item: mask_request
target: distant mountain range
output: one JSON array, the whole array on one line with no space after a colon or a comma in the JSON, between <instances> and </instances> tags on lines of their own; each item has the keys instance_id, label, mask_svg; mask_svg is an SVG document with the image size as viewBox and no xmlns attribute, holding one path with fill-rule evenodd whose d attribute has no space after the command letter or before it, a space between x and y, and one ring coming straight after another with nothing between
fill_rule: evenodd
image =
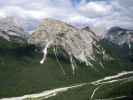
<instances>
[{"instance_id":1,"label":"distant mountain range","mask_svg":"<svg viewBox=\"0 0 133 100\"><path fill-rule=\"evenodd\" d=\"M105 35L104 40L109 41L107 42L111 42L109 43L113 45L111 46L115 46L114 50L116 47L116 51L117 51L119 52L116 52L122 56L126 57L130 57L132 60L133 56L132 58L133 54L133 30L125 29L118 27L114 27L110 28L106 34L106 37Z\"/></svg>"},{"instance_id":2,"label":"distant mountain range","mask_svg":"<svg viewBox=\"0 0 133 100\"><path fill-rule=\"evenodd\" d=\"M110 28L106 34L106 37L105 38L112 42L113 43L114 43L120 46L125 45L125 44L129 46L130 49L131 47L132 42L133 44L133 30L124 29L119 27L112 27L111 30Z\"/></svg>"}]
</instances>

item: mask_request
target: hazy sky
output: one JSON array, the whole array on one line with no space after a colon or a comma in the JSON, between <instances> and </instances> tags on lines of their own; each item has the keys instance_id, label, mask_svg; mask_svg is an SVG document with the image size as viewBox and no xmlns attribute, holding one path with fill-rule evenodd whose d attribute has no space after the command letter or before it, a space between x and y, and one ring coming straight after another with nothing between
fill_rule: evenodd
<instances>
[{"instance_id":1,"label":"hazy sky","mask_svg":"<svg viewBox=\"0 0 133 100\"><path fill-rule=\"evenodd\" d=\"M115 26L120 26L124 28L128 28L133 29L133 0L0 0L0 17L13 16L20 18L28 22L29 21L29 29L31 25L32 27L34 22L36 26L36 23L44 18L50 17L65 21L74 25L79 26L83 26L87 25L95 27L100 30L104 30L110 27ZM32 23L30 23L31 19L32 21Z\"/></svg>"}]
</instances>

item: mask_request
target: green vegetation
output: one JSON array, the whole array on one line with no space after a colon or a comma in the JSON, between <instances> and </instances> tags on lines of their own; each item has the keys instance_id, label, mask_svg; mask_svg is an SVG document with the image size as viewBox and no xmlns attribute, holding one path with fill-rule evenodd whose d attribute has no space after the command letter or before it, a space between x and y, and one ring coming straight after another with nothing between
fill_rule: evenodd
<instances>
[{"instance_id":1,"label":"green vegetation","mask_svg":"<svg viewBox=\"0 0 133 100\"><path fill-rule=\"evenodd\" d=\"M1 40L0 49L0 98L7 97L21 96L25 94L37 93L42 91L60 87L67 86L78 83L89 82L95 81L106 76L113 75L118 73L124 70L129 71L131 71L133 68L132 69L133 64L130 62L120 59L116 59L119 57L115 57L115 60L102 62L105 67L106 68L99 67L99 65L95 63L95 66L97 70L95 70L90 67L83 64L78 64L78 68L76 68L76 71L74 75L72 72L71 67L69 61L63 60L59 57L60 62L62 66L65 71L65 75L61 70L61 66L57 63L56 58L53 53L52 54L50 49L49 52L47 59L43 65L42 66L39 62L42 56L42 54L38 52L34 46L21 45L4 41ZM129 96L133 95L133 81L132 81L121 84L119 82L111 84L108 84L99 89L94 97L95 98L108 98L118 96L122 96L124 95ZM95 87L94 85L85 85L85 86L78 88L74 89L70 89L70 90L66 92L60 93L56 96L48 99L46 100L89 100L92 93ZM108 51L109 53L113 55L113 51ZM39 99L42 100L43 97ZM108 50L110 49L105 49Z\"/></svg>"}]
</instances>

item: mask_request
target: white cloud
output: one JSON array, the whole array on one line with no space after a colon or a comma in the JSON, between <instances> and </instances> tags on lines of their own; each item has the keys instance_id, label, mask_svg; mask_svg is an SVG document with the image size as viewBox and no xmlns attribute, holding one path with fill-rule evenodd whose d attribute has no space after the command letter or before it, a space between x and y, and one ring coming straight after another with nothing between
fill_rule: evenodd
<instances>
[{"instance_id":1,"label":"white cloud","mask_svg":"<svg viewBox=\"0 0 133 100\"><path fill-rule=\"evenodd\" d=\"M72 3L71 5L71 0L51 0L53 1L49 0L23 0L19 1L21 0L17 1L19 0L7 0L8 2L6 3L4 2L0 4L5 6L1 7L1 10L5 12L6 13L8 14L6 15L15 15L13 14L17 15L16 14L20 16L26 15L24 16L29 17L31 17L41 19L39 18L52 16L54 17L54 15L56 16L65 14L63 15L65 16L68 14L66 13L71 13L73 8Z\"/></svg>"},{"instance_id":2,"label":"white cloud","mask_svg":"<svg viewBox=\"0 0 133 100\"><path fill-rule=\"evenodd\" d=\"M93 27L96 29L98 34L102 34L104 31L110 27L115 26L120 26L124 28L131 28L133 29L133 5L133 0L112 0L108 1L104 0L100 1L95 1L87 2L87 0L81 0L81 2L79 3L77 3L76 7L74 7L73 2L75 0L5 0L7 1L1 0L0 3L0 17L11 16L13 16L26 20L29 25L27 25L29 29L30 26L33 27L33 25L31 25L33 21L38 22L42 19L48 17L50 17L62 20L72 24L75 25L82 27L83 26L89 25Z\"/></svg>"},{"instance_id":3,"label":"white cloud","mask_svg":"<svg viewBox=\"0 0 133 100\"><path fill-rule=\"evenodd\" d=\"M1 18L6 17L6 13L0 10L0 17L3 17Z\"/></svg>"},{"instance_id":4,"label":"white cloud","mask_svg":"<svg viewBox=\"0 0 133 100\"><path fill-rule=\"evenodd\" d=\"M93 18L96 19L92 22L92 26L96 32L100 35L102 35L105 31L111 27L115 26L119 26L123 28L128 28L133 29L133 12L132 14L133 10L133 0L111 0L110 2L104 1L88 2L87 4L86 0L83 0L84 2L83 1L79 7L80 13L81 13L86 16L90 18Z\"/></svg>"},{"instance_id":5,"label":"white cloud","mask_svg":"<svg viewBox=\"0 0 133 100\"><path fill-rule=\"evenodd\" d=\"M105 2L100 2L96 1L98 2L91 2L83 4L82 3L79 7L79 11L84 14L88 17L98 17L105 16L111 14L113 10L112 6L108 4Z\"/></svg>"}]
</instances>

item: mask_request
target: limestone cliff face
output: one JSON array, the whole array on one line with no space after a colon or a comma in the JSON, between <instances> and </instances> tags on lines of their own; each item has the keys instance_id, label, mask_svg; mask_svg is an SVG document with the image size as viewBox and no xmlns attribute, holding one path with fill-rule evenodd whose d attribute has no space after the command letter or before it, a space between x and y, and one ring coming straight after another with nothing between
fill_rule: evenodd
<instances>
[{"instance_id":1,"label":"limestone cliff face","mask_svg":"<svg viewBox=\"0 0 133 100\"><path fill-rule=\"evenodd\" d=\"M95 34L90 31L82 30L76 28L68 24L61 21L56 20L52 19L44 19L44 20L37 29L33 33L30 39L29 38L29 43L34 44L37 46L41 46L43 48L44 58L45 58L47 52L47 48L51 47L61 47L67 53L71 60L71 62L73 57L82 62L85 62L87 65L90 64L89 59L94 60L94 56L95 52L94 48L96 47L99 48L99 45L96 45L98 39Z\"/></svg>"}]
</instances>

